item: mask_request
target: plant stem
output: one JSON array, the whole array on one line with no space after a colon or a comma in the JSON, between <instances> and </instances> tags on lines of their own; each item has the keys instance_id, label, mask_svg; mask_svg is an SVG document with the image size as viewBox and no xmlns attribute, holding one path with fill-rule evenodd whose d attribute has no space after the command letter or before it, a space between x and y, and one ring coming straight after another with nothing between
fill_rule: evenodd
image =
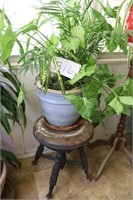
<instances>
[{"instance_id":1,"label":"plant stem","mask_svg":"<svg viewBox=\"0 0 133 200\"><path fill-rule=\"evenodd\" d=\"M50 44L54 46L55 47L53 43L47 38L49 37L46 37L43 33L38 30L38 34L39 32L46 40L50 42Z\"/></svg>"},{"instance_id":2,"label":"plant stem","mask_svg":"<svg viewBox=\"0 0 133 200\"><path fill-rule=\"evenodd\" d=\"M67 49L60 48L62 49L57 49L59 52L62 51L66 52L68 54L77 62L78 62L78 60L71 52L66 50Z\"/></svg>"},{"instance_id":3,"label":"plant stem","mask_svg":"<svg viewBox=\"0 0 133 200\"><path fill-rule=\"evenodd\" d=\"M44 57L39 61L41 62L40 69L40 79L42 87L44 88L44 85L46 81L46 76L45 65L46 63Z\"/></svg>"},{"instance_id":4,"label":"plant stem","mask_svg":"<svg viewBox=\"0 0 133 200\"><path fill-rule=\"evenodd\" d=\"M54 56L53 61L56 71L56 73L57 73L60 84L62 93L65 94L65 89L64 84L62 80L61 74L60 73L59 68L57 64L56 58Z\"/></svg>"},{"instance_id":5,"label":"plant stem","mask_svg":"<svg viewBox=\"0 0 133 200\"><path fill-rule=\"evenodd\" d=\"M27 33L26 32L27 35L37 42L42 46L45 47L41 42L31 35Z\"/></svg>"},{"instance_id":6,"label":"plant stem","mask_svg":"<svg viewBox=\"0 0 133 200\"><path fill-rule=\"evenodd\" d=\"M87 4L86 5L86 0L85 1L84 3L86 7L85 8L84 12L83 13L83 17L85 14L86 13L93 2L93 0L92 0Z\"/></svg>"},{"instance_id":7,"label":"plant stem","mask_svg":"<svg viewBox=\"0 0 133 200\"><path fill-rule=\"evenodd\" d=\"M47 76L46 82L45 85L45 90L47 93L49 83L50 75L51 63L51 59L49 59L48 63Z\"/></svg>"},{"instance_id":8,"label":"plant stem","mask_svg":"<svg viewBox=\"0 0 133 200\"><path fill-rule=\"evenodd\" d=\"M111 91L113 93L114 93L115 96L118 97L114 90L113 90L108 86L104 84L103 87L104 88L105 87ZM106 91L106 90L105 89L105 91Z\"/></svg>"}]
</instances>

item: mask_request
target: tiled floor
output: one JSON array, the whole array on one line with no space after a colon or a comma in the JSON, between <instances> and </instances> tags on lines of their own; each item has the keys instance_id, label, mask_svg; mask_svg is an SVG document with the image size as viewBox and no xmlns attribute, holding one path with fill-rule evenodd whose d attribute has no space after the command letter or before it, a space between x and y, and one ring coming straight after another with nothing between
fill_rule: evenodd
<instances>
[{"instance_id":1,"label":"tiled floor","mask_svg":"<svg viewBox=\"0 0 133 200\"><path fill-rule=\"evenodd\" d=\"M130 164L124 156L124 155L119 152L115 151L113 155L105 167L103 172L99 180L90 182L85 176L84 172L80 165L76 165L66 164L64 169L60 171L58 179L57 184L54 189L53 194L53 199L56 200L133 200L133 170ZM32 166L31 162L33 158L22 159L22 171L18 175L11 169L9 174L13 182L15 188L16 194L16 199L22 199L29 200L27 199L38 200L44 200L46 199L45 195L47 194L49 186L49 179L51 171L53 165L53 161L47 159L41 158L36 166ZM105 146L101 146L94 149L85 148L86 153L88 161L90 168L90 173L95 176L99 166L103 159L106 155L110 148L111 147ZM68 158L77 159L78 155L76 149L68 155ZM131 152L131 147L129 143L128 147Z\"/></svg>"}]
</instances>

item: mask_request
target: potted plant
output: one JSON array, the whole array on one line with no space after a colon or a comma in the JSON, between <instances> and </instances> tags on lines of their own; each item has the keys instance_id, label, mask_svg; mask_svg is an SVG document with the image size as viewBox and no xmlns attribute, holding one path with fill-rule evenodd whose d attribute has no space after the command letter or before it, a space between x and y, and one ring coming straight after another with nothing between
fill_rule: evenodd
<instances>
[{"instance_id":1,"label":"potted plant","mask_svg":"<svg viewBox=\"0 0 133 200\"><path fill-rule=\"evenodd\" d=\"M5 184L9 185L11 190L12 190L10 195L11 195L11 198L14 198L15 192L13 188L12 182L11 181L9 177L8 178L7 169L7 163L11 164L17 172L20 172L21 168L21 161L17 158L15 154L9 151L8 151L1 149L0 165L1 169L0 178L0 196L2 197L5 185Z\"/></svg>"},{"instance_id":2,"label":"potted plant","mask_svg":"<svg viewBox=\"0 0 133 200\"><path fill-rule=\"evenodd\" d=\"M1 79L0 84L1 92L1 96L0 113L1 113L0 117L1 123L7 133L11 136L11 131L10 120L19 124L23 132L23 128L25 128L26 124L25 108L25 104L23 100L21 101L20 96L21 98L22 92L22 88L23 88L21 84L12 70L12 67L9 60L13 47L17 39L18 33L13 31L13 28L11 23L5 13L4 9L0 11L0 22L1 20L0 29L0 73Z\"/></svg>"},{"instance_id":3,"label":"potted plant","mask_svg":"<svg viewBox=\"0 0 133 200\"><path fill-rule=\"evenodd\" d=\"M105 7L101 1L97 0L102 8L102 13L95 9L92 5L94 1L76 1L68 0L66 1L56 0L44 4L43 1L39 9L39 13L37 18L20 29L19 31L27 36L26 51L21 44L20 48L22 56L19 62L22 63L22 70L27 71L30 69L37 67L39 71L36 81L39 88L38 94L41 104L46 103L43 107L42 111L47 120L54 125L58 126L67 126L72 124L78 119L79 115L92 122L95 126L102 122L106 116L123 113L130 116L130 109L133 104L132 91L132 81L129 77L125 82L125 83L116 87L117 80L121 78L121 75L117 73L113 74L107 65L99 65L97 61L104 52L112 53L119 47L121 51L127 54L127 34L125 29L124 31L124 24L126 17L122 20L120 16L120 12L126 1L123 1L119 7L112 8L107 0ZM58 99L56 105L53 95L53 90L55 90L56 96L60 97L62 93L65 104L71 103L79 114L75 113L68 117L69 121L66 125L64 125L64 121L67 117L65 116L66 112L63 107L57 107L57 104L61 104ZM51 34L46 35L46 29L45 24L50 23L53 29ZM67 92L74 89L80 89L80 93L75 92L75 95ZM58 122L54 109L58 110L60 118ZM115 23L113 26L108 22L108 18L112 18ZM125 12L127 13L131 5L132 1L130 1ZM36 27L33 31L28 27L32 25ZM102 109L101 105L101 98L105 105ZM51 112L49 115L47 108L50 107ZM50 95L51 103L48 102L48 98ZM73 121L73 116L78 117ZM64 116L60 116L64 112ZM51 102L54 106L52 108ZM67 110L69 110L67 105Z\"/></svg>"},{"instance_id":4,"label":"potted plant","mask_svg":"<svg viewBox=\"0 0 133 200\"><path fill-rule=\"evenodd\" d=\"M12 51L12 49L17 38L17 33L13 31L12 26L12 25L9 20L5 13L4 9L0 11L0 75L1 79L0 84L0 89L1 95L0 102L1 100L0 107L0 120L6 134L7 134L12 138L12 130L11 122L15 123L15 122L19 124L23 131L26 125L25 106L25 105L24 101L20 101L22 93L22 86L15 74L11 69L11 65L9 61L9 57ZM0 159L1 166L0 183L0 193L2 196L2 192L4 188L5 182L9 184L10 184L10 188L12 186L10 181L7 177L7 169L6 164L7 162L12 165L13 165L16 170L20 171L21 167L21 163L19 159L15 156L15 154L9 151L2 149L0 149L1 154Z\"/></svg>"},{"instance_id":5,"label":"potted plant","mask_svg":"<svg viewBox=\"0 0 133 200\"><path fill-rule=\"evenodd\" d=\"M2 66L0 66L0 76L1 76L3 80L1 82L0 80L1 94L0 114L0 117L1 123L6 132L12 139L11 122L12 121L14 125L15 122L19 124L23 132L23 126L26 126L25 106L24 102L21 104L20 105L19 109L18 107L17 98L19 95L21 89L21 85L18 80L14 73L6 67ZM7 178L7 163L8 163L14 166L15 169L19 172L21 168L21 163L20 161L13 152L2 149L0 149L1 155L0 160L1 165L0 184L0 189L1 193L0 194L2 195L5 183L10 186L12 194L14 197L14 192L12 184L9 178ZM20 111L21 113L21 118L20 115ZM24 124L21 123L24 122Z\"/></svg>"}]
</instances>

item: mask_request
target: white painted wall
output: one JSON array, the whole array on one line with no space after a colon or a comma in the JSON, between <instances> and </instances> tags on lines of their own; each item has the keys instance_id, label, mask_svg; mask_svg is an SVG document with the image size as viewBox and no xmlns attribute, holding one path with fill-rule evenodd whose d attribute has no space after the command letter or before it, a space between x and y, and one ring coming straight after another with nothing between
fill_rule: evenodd
<instances>
[{"instance_id":1,"label":"white painted wall","mask_svg":"<svg viewBox=\"0 0 133 200\"><path fill-rule=\"evenodd\" d=\"M12 151L21 157L28 156L26 155L34 154L38 145L38 143L35 139L33 135L33 125L37 118L41 116L41 110L40 112L39 102L36 94L37 90L35 85L34 84L36 75L37 75L35 71L32 75L29 71L25 76L21 73L19 73L19 68L18 70L17 68L16 73L20 81L20 82L24 84L26 94L25 99L26 105L27 125L26 129L24 134L22 134L20 129L17 124L13 127L13 141L9 138L1 126L1 147ZM112 116L114 117L107 118L105 121L105 128L100 125L95 129L94 138L99 138L106 134L111 134L116 132L116 130L117 124L119 120L119 116ZM116 65L114 58L109 61L111 62L110 67L114 70L121 72L125 74L125 78L123 79L126 79L128 68L126 62L121 62L117 60ZM131 131L131 118L128 118L127 123L126 131ZM122 79L121 82L123 81Z\"/></svg>"}]
</instances>

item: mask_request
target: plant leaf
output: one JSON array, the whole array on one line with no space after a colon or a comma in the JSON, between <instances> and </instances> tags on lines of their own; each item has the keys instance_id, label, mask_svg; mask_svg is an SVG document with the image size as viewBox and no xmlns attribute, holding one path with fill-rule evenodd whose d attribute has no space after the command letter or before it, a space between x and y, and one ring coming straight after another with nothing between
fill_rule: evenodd
<instances>
[{"instance_id":1,"label":"plant leaf","mask_svg":"<svg viewBox=\"0 0 133 200\"><path fill-rule=\"evenodd\" d=\"M61 41L63 48L70 49L71 50L75 50L79 48L80 43L80 39L76 37L71 36L67 36L66 39L62 39Z\"/></svg>"},{"instance_id":2,"label":"plant leaf","mask_svg":"<svg viewBox=\"0 0 133 200\"><path fill-rule=\"evenodd\" d=\"M17 104L19 108L22 103L24 99L25 94L24 91L24 86L21 86L20 89L19 94L17 100Z\"/></svg>"},{"instance_id":3,"label":"plant leaf","mask_svg":"<svg viewBox=\"0 0 133 200\"><path fill-rule=\"evenodd\" d=\"M91 117L94 111L98 106L98 100L95 98L91 98L87 99L86 97L82 97L75 95L64 95L66 99L72 103L76 108L78 112L81 116L89 121L91 121Z\"/></svg>"},{"instance_id":4,"label":"plant leaf","mask_svg":"<svg viewBox=\"0 0 133 200\"><path fill-rule=\"evenodd\" d=\"M14 45L16 38L16 36L14 32L12 32L12 27L10 26L8 26L7 31L6 29L5 33L2 38L2 46L0 59L4 62L10 55L12 51L12 49Z\"/></svg>"},{"instance_id":5,"label":"plant leaf","mask_svg":"<svg viewBox=\"0 0 133 200\"><path fill-rule=\"evenodd\" d=\"M0 72L3 76L4 77L4 81L0 81L1 97L0 111L1 113L0 118L1 116L1 123L2 125L5 129L8 134L12 133L11 132L11 128L9 122L9 120L12 120L14 124L16 121L20 126L23 132L23 126L25 129L26 125L26 121L27 122L25 114L25 105L24 100L22 103L22 92L21 85L16 76L13 72L6 67L0 67ZM17 103L17 97L19 96L19 92L20 92L19 103L19 108L18 110ZM21 98L21 103L20 100L20 96ZM7 81L8 83L5 82Z\"/></svg>"},{"instance_id":6,"label":"plant leaf","mask_svg":"<svg viewBox=\"0 0 133 200\"><path fill-rule=\"evenodd\" d=\"M116 112L117 114L121 114L123 110L123 106L120 102L116 96L108 105L112 107Z\"/></svg>"},{"instance_id":7,"label":"plant leaf","mask_svg":"<svg viewBox=\"0 0 133 200\"><path fill-rule=\"evenodd\" d=\"M133 79L129 78L125 81L125 82L123 86L123 90L121 94L121 96L132 96L133 88Z\"/></svg>"},{"instance_id":8,"label":"plant leaf","mask_svg":"<svg viewBox=\"0 0 133 200\"><path fill-rule=\"evenodd\" d=\"M101 90L100 90L103 84L103 80L93 80L88 84L87 84L84 86L83 87L84 93L87 98L92 97L96 97L96 95L100 94Z\"/></svg>"},{"instance_id":9,"label":"plant leaf","mask_svg":"<svg viewBox=\"0 0 133 200\"><path fill-rule=\"evenodd\" d=\"M96 68L96 65L88 66L90 65L86 65L82 66L82 67L79 73L74 76L74 78L69 81L70 84L74 84L81 79L86 76L88 77L95 72Z\"/></svg>"},{"instance_id":10,"label":"plant leaf","mask_svg":"<svg viewBox=\"0 0 133 200\"><path fill-rule=\"evenodd\" d=\"M84 27L79 26L76 26L72 27L71 31L71 35L80 39L80 46L84 48L85 46L85 32L83 28Z\"/></svg>"},{"instance_id":11,"label":"plant leaf","mask_svg":"<svg viewBox=\"0 0 133 200\"><path fill-rule=\"evenodd\" d=\"M1 149L1 154L4 159L10 164L18 171L22 170L21 169L21 163L19 159L17 158L15 154L9 151Z\"/></svg>"},{"instance_id":12,"label":"plant leaf","mask_svg":"<svg viewBox=\"0 0 133 200\"><path fill-rule=\"evenodd\" d=\"M0 31L2 31L4 27L4 23L5 15L5 10L3 9L1 10L0 8Z\"/></svg>"},{"instance_id":13,"label":"plant leaf","mask_svg":"<svg viewBox=\"0 0 133 200\"><path fill-rule=\"evenodd\" d=\"M115 31L112 31L110 38L106 44L107 48L111 54L117 47L118 47L120 38L120 34Z\"/></svg>"},{"instance_id":14,"label":"plant leaf","mask_svg":"<svg viewBox=\"0 0 133 200\"><path fill-rule=\"evenodd\" d=\"M131 96L120 96L119 99L121 103L128 105L133 105L133 97Z\"/></svg>"},{"instance_id":15,"label":"plant leaf","mask_svg":"<svg viewBox=\"0 0 133 200\"><path fill-rule=\"evenodd\" d=\"M52 44L56 47L58 46L59 42L59 38L57 37L53 34L52 33L51 40Z\"/></svg>"},{"instance_id":16,"label":"plant leaf","mask_svg":"<svg viewBox=\"0 0 133 200\"><path fill-rule=\"evenodd\" d=\"M0 106L0 120L2 125L6 131L8 135L9 134L10 136L11 132L11 128L6 115L3 111L3 110Z\"/></svg>"},{"instance_id":17,"label":"plant leaf","mask_svg":"<svg viewBox=\"0 0 133 200\"><path fill-rule=\"evenodd\" d=\"M37 25L36 27L35 22L33 19L32 21L20 28L19 31L16 32L16 35L19 35L20 33L24 33L22 34L29 32L30 31L37 30Z\"/></svg>"}]
</instances>

